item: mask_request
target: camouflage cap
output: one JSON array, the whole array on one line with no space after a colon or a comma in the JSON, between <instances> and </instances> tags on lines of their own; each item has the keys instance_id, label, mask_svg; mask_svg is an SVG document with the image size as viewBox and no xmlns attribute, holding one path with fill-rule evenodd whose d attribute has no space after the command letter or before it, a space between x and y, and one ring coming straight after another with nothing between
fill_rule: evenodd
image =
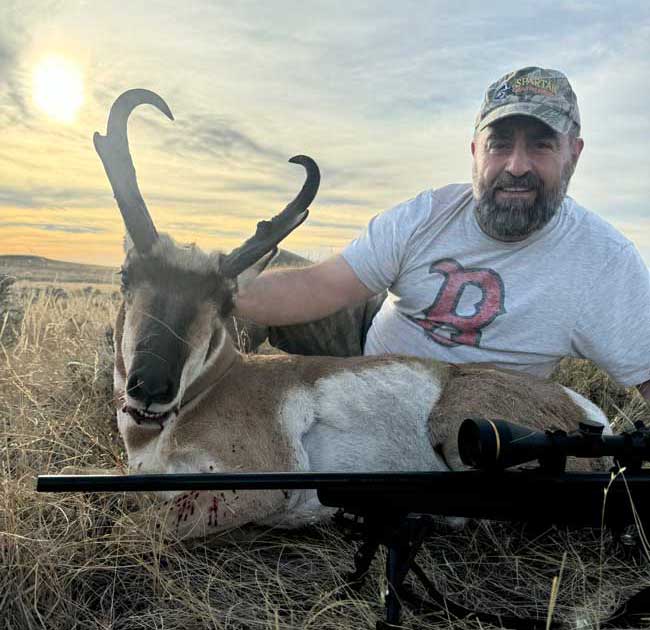
<instances>
[{"instance_id":1,"label":"camouflage cap","mask_svg":"<svg viewBox=\"0 0 650 630\"><path fill-rule=\"evenodd\" d=\"M533 67L527 67L507 74L489 86L475 123L475 131L481 131L490 124L503 118L515 115L524 115L533 117L545 123L557 132L563 134L569 131L574 122L580 130L580 119L576 95L564 74L556 70Z\"/></svg>"}]
</instances>

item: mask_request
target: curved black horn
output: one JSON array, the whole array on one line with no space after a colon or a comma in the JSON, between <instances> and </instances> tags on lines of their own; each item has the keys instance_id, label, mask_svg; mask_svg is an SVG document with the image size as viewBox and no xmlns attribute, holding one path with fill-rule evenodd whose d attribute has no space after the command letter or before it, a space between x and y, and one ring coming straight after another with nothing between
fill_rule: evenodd
<instances>
[{"instance_id":1,"label":"curved black horn","mask_svg":"<svg viewBox=\"0 0 650 630\"><path fill-rule=\"evenodd\" d=\"M120 95L111 107L107 125L107 133L104 137L96 131L93 137L94 145L102 161L127 230L138 252L146 254L159 237L138 187L135 170L128 146L127 129L128 118L133 109L141 104L151 104L173 121L173 116L168 106L162 98L153 92L145 89L131 89Z\"/></svg>"},{"instance_id":2,"label":"curved black horn","mask_svg":"<svg viewBox=\"0 0 650 630\"><path fill-rule=\"evenodd\" d=\"M307 178L302 188L296 197L278 214L269 221L259 221L255 234L239 247L226 256L222 262L221 270L224 275L233 278L256 262L265 254L270 251L291 232L299 226L308 216L308 208L316 195L320 181L320 172L315 160L302 154L291 158L289 162L302 165L307 170Z\"/></svg>"}]
</instances>

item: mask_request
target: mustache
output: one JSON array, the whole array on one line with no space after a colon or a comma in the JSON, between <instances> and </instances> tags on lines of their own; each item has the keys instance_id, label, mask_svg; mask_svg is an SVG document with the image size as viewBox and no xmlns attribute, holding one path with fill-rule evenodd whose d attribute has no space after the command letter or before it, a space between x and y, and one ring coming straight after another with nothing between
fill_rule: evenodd
<instances>
[{"instance_id":1,"label":"mustache","mask_svg":"<svg viewBox=\"0 0 650 630\"><path fill-rule=\"evenodd\" d=\"M494 191L498 188L520 187L523 188L538 189L542 187L542 183L539 177L531 172L525 174L519 177L516 177L507 172L503 172L496 178L490 187L491 191Z\"/></svg>"}]
</instances>

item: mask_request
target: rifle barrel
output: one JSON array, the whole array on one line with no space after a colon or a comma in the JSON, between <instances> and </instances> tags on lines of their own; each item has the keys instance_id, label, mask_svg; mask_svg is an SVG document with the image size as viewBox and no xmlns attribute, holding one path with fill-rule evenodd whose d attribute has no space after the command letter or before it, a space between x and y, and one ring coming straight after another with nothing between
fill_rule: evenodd
<instances>
[{"instance_id":1,"label":"rifle barrel","mask_svg":"<svg viewBox=\"0 0 650 630\"><path fill-rule=\"evenodd\" d=\"M38 475L36 491L41 492L114 492L129 491L134 492L208 490L252 489L318 489L324 487L351 487L392 484L424 488L447 479L447 475L456 473L426 472L391 472L356 473L306 472L212 473L149 474L123 475Z\"/></svg>"},{"instance_id":2,"label":"rifle barrel","mask_svg":"<svg viewBox=\"0 0 650 630\"><path fill-rule=\"evenodd\" d=\"M635 522L636 516L643 522L650 522L650 471L620 475L613 481L609 473L549 473L534 471L508 471L488 472L472 470L447 472L390 472L356 473L295 472L116 475L41 475L37 481L37 492L75 492L260 490L315 489L322 505L342 508L347 512L377 516L411 512L486 519L527 521L597 527L605 523L618 527Z\"/></svg>"}]
</instances>

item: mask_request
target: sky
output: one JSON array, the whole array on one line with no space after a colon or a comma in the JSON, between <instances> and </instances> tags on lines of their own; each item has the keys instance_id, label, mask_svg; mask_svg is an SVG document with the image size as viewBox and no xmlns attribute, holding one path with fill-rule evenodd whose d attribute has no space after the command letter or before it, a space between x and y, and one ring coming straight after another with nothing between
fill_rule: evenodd
<instances>
[{"instance_id":1,"label":"sky","mask_svg":"<svg viewBox=\"0 0 650 630\"><path fill-rule=\"evenodd\" d=\"M141 190L158 230L208 249L231 250L253 233L257 221L279 212L303 185L304 169L286 162L293 154L309 154L321 167L321 186L307 222L286 239L284 247L318 259L335 252L360 233L370 217L429 188L471 180L471 142L474 120L487 86L505 73L531 64L565 71L578 95L585 147L568 194L613 224L634 242L650 266L650 4L635 2L460 2L392 1L258 1L128 2L105 2L2 0L0 7L0 254L32 254L63 260L118 266L122 258L123 225L91 136L96 130L105 133L108 110L119 93L134 87L149 88L164 97L176 118L173 122L149 105L136 108L129 121L129 140Z\"/></svg>"}]
</instances>

